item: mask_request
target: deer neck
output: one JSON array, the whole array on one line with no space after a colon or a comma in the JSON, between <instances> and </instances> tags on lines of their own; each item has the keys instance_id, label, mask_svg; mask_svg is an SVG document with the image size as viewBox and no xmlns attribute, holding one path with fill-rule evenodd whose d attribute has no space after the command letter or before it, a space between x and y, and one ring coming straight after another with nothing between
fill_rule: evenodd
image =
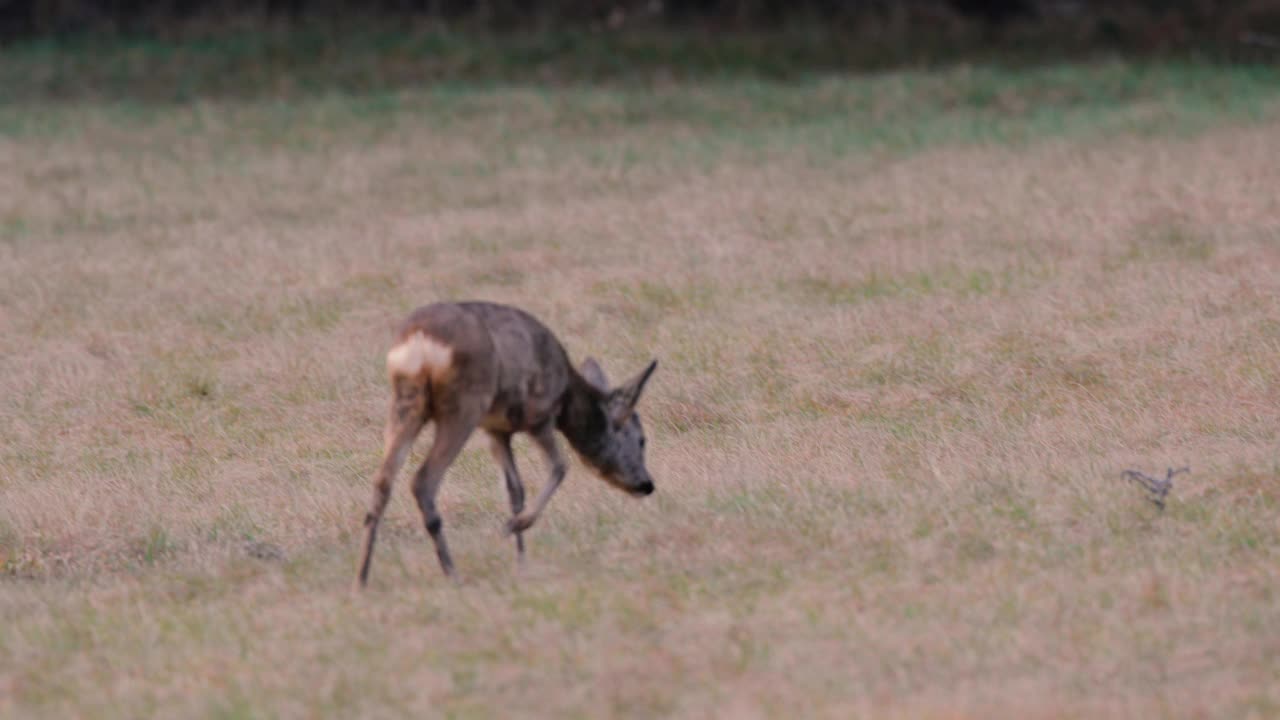
<instances>
[{"instance_id":1,"label":"deer neck","mask_svg":"<svg viewBox=\"0 0 1280 720\"><path fill-rule=\"evenodd\" d=\"M604 394L576 372L572 372L563 408L557 422L557 427L576 452L586 457L594 457L603 445L607 430L607 420L601 406Z\"/></svg>"}]
</instances>

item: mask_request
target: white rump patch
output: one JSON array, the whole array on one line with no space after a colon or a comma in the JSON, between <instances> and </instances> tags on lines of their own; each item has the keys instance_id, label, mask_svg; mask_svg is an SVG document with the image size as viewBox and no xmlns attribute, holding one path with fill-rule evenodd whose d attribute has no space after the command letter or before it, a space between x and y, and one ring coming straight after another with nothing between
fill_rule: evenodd
<instances>
[{"instance_id":1,"label":"white rump patch","mask_svg":"<svg viewBox=\"0 0 1280 720\"><path fill-rule=\"evenodd\" d=\"M452 348L436 339L426 335L421 331L416 331L402 342L391 349L387 355L387 368L392 375L407 376L415 376L428 369L435 375L450 367L453 354Z\"/></svg>"}]
</instances>

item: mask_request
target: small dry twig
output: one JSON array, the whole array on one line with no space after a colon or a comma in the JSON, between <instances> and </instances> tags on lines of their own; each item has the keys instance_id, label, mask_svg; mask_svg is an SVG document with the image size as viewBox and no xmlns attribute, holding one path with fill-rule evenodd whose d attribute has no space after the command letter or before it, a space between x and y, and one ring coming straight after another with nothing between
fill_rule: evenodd
<instances>
[{"instance_id":1,"label":"small dry twig","mask_svg":"<svg viewBox=\"0 0 1280 720\"><path fill-rule=\"evenodd\" d=\"M1164 509L1166 499L1173 486L1173 477L1180 473L1189 472L1189 467L1183 467L1178 469L1168 468L1165 478L1156 478L1136 470L1126 470L1122 472L1121 477L1140 484L1149 494L1148 499L1156 505L1160 510Z\"/></svg>"}]
</instances>

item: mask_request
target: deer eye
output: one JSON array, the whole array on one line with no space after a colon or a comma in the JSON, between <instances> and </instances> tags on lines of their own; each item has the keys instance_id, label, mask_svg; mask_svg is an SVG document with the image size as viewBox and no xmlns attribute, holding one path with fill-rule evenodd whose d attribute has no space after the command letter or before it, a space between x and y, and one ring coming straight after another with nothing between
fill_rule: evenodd
<instances>
[{"instance_id":1,"label":"deer eye","mask_svg":"<svg viewBox=\"0 0 1280 720\"><path fill-rule=\"evenodd\" d=\"M641 449L644 449L646 444L646 438L642 436L639 441L639 445Z\"/></svg>"}]
</instances>

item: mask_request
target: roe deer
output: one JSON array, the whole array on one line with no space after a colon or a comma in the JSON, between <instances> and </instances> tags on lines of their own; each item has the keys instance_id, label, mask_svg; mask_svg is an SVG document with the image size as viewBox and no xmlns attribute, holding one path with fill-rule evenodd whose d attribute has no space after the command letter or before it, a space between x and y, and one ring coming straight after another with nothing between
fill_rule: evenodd
<instances>
[{"instance_id":1,"label":"roe deer","mask_svg":"<svg viewBox=\"0 0 1280 720\"><path fill-rule=\"evenodd\" d=\"M509 495L512 516L505 529L516 538L517 561L524 558L523 532L533 525L564 478L568 468L553 432L559 431L588 466L609 483L637 497L651 494L655 488L644 462L645 437L635 406L658 361L654 360L629 382L610 390L601 367L589 357L575 370L557 337L538 320L517 308L485 302L437 303L418 308L404 321L386 358L393 393L384 434L384 458L373 479L373 497L365 522L365 537L356 587L367 583L377 530L390 495L393 480L407 457L414 440L428 422L435 422L435 437L426 458L412 479L412 489L444 574L452 575L453 566L435 499L447 469L477 427L485 430ZM551 476L529 512L525 510L525 490L511 452L512 435L519 432L530 434L551 465Z\"/></svg>"}]
</instances>

